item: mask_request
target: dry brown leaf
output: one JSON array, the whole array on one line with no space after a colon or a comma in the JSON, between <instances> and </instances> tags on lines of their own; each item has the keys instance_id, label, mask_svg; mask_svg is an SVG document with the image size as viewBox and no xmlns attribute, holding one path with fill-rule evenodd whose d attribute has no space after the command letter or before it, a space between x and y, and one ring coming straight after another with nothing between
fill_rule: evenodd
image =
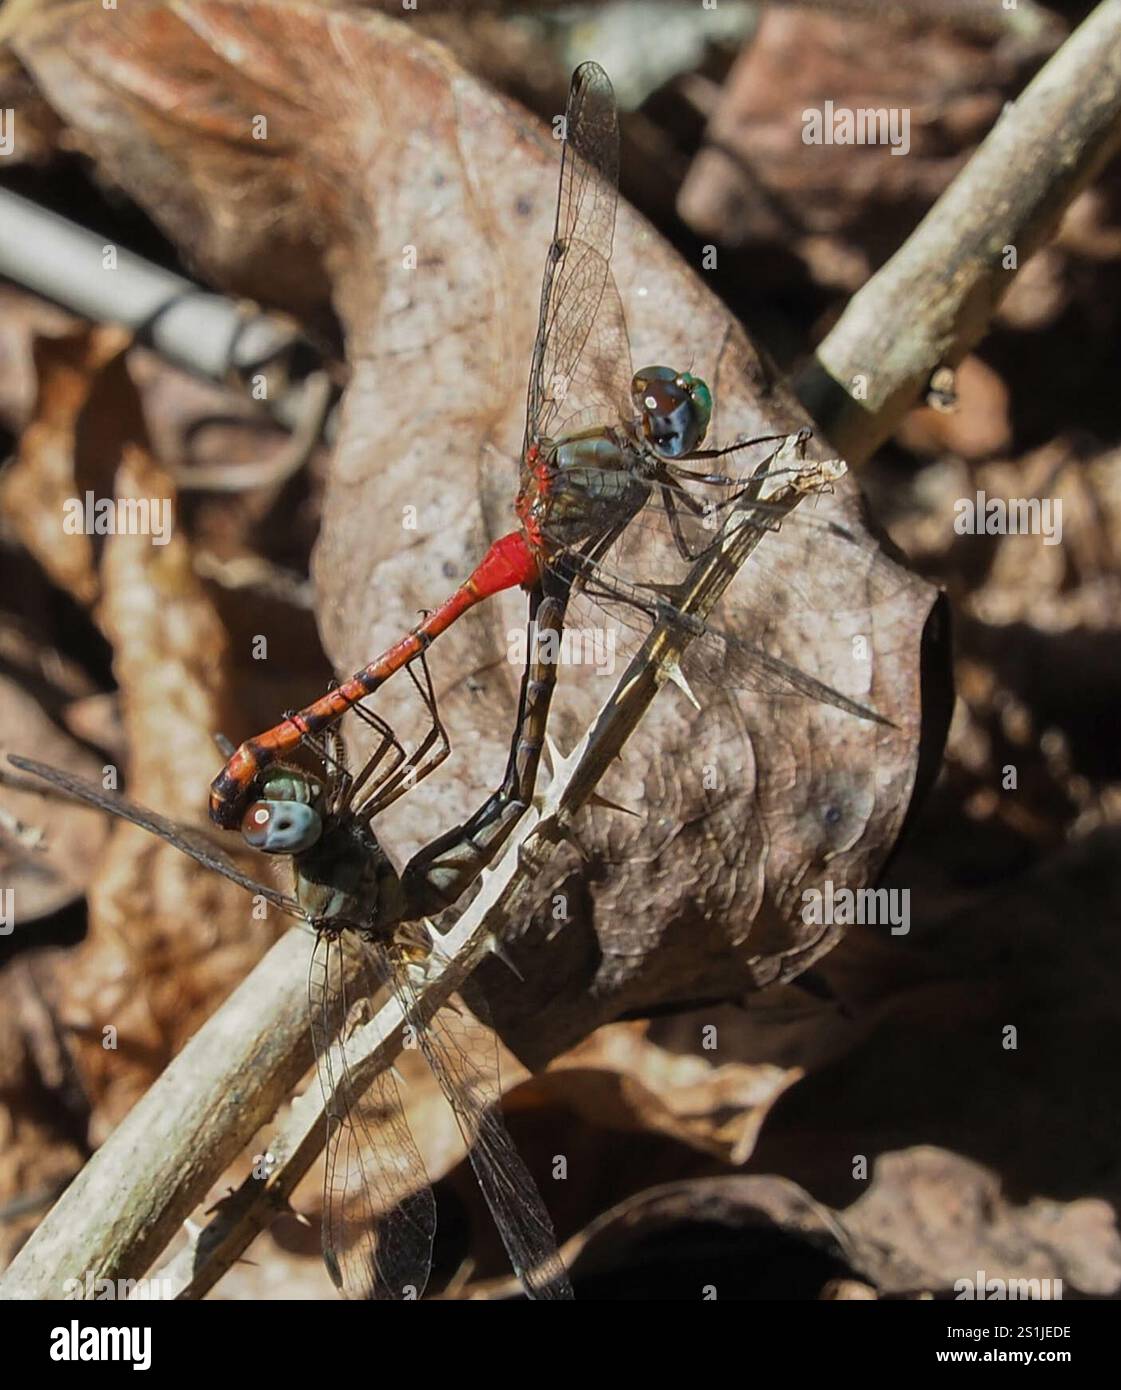
<instances>
[{"instance_id":1,"label":"dry brown leaf","mask_svg":"<svg viewBox=\"0 0 1121 1390\"><path fill-rule=\"evenodd\" d=\"M1115 1295L1121 1284L1121 1247L1111 1203L1093 1196L1061 1203L1044 1195L1017 1202L1002 1191L999 1178L975 1162L931 1146L882 1155L866 1194L844 1212L842 1219L858 1251L861 1270L877 1284L881 1293L898 1294L923 1288L951 1294L958 1279L976 1281L979 1269L992 1279L1062 1279L1064 1294Z\"/></svg>"},{"instance_id":2,"label":"dry brown leaf","mask_svg":"<svg viewBox=\"0 0 1121 1390\"><path fill-rule=\"evenodd\" d=\"M1011 43L995 53L989 41L923 22L893 24L884 17L860 17L768 7L753 39L730 74L708 128L705 143L681 189L677 206L685 222L723 246L776 239L805 257L819 282L852 290L911 230L917 213L940 194L997 114L1030 51ZM803 142L805 110L824 111L828 100L833 110L888 109L907 112L909 123L908 157L894 156L891 146Z\"/></svg>"},{"instance_id":3,"label":"dry brown leaf","mask_svg":"<svg viewBox=\"0 0 1121 1390\"><path fill-rule=\"evenodd\" d=\"M177 236L194 261L219 282L276 299L315 318L329 278L355 369L333 462L316 562L321 631L338 666L354 670L444 594L510 521L513 469L522 427L524 384L555 197L557 146L401 25L282 4L144 4L112 18L87 10L24 32L18 50L100 163ZM700 716L674 690L663 694L603 792L640 813L636 819L596 811L581 830L584 863L558 861L541 887L549 915L560 892L570 920L551 948L520 953L527 985L492 980L505 1033L521 1055L541 1061L626 1009L732 994L798 973L841 935L795 921L801 890L819 879L865 883L888 853L914 787L919 719L919 640L933 592L900 569L895 594L870 611L860 572L845 572L845 547L809 541L770 573L765 610L748 617L752 581L743 576L725 607L725 620L826 681L865 683L864 695L898 726L879 728L797 700L703 698ZM636 359L689 363L715 386L719 440L793 425L793 407L719 304L634 214L621 207L614 259ZM444 716L460 753L454 777L433 778L395 809L385 826L392 847L409 851L467 814L503 766L519 671L504 657L525 605L511 595L445 638L432 658ZM558 745L570 746L607 693L609 682L566 669L553 725ZM855 486L847 480L817 511L862 527ZM384 704L394 722L417 721L405 682ZM852 652L866 637L872 660L857 667ZM253 139L253 118L266 119L268 140ZM417 531L397 525L416 507Z\"/></svg>"},{"instance_id":4,"label":"dry brown leaf","mask_svg":"<svg viewBox=\"0 0 1121 1390\"><path fill-rule=\"evenodd\" d=\"M129 340L117 329L93 329L36 344L40 411L27 430L5 493L20 536L48 571L85 602L96 596L95 618L112 646L130 758L129 791L136 799L174 817L200 822L204 788L218 759L210 735L222 723L226 635L212 603L193 571L190 543L174 522L164 545L146 533L93 536L64 532L62 504L67 497L142 498L174 508L174 485L150 457L140 406L122 354ZM75 1042L87 1089L101 1103L94 1115L95 1134L109 1127L266 948L277 924L254 922L245 893L133 826L117 824L90 890L90 935L58 968L51 1003ZM24 740L11 740L12 751L39 755L26 722ZM72 753L55 759L71 767Z\"/></svg>"},{"instance_id":5,"label":"dry brown leaf","mask_svg":"<svg viewBox=\"0 0 1121 1390\"><path fill-rule=\"evenodd\" d=\"M95 758L79 752L45 716L38 703L12 682L0 680L0 755L6 778L0 786L0 884L14 890L17 932L83 896L106 839L106 820L94 812L60 800L47 802L33 790L17 790L6 777L16 773L6 762L6 753L32 750L45 761L64 763L87 777L100 770Z\"/></svg>"},{"instance_id":6,"label":"dry brown leaf","mask_svg":"<svg viewBox=\"0 0 1121 1390\"><path fill-rule=\"evenodd\" d=\"M1087 1293L1116 1293L1121 1286L1121 1251L1113 1214L1121 1200L1115 1175L1116 1132L1108 1097L1119 1041L1114 982L1118 969L1118 832L1110 828L1052 856L1036 872L1013 878L1002 890L954 901L938 894L938 857L922 839L892 867L893 880L912 886L920 913L910 937L869 953L854 953L865 933L853 933L821 967L850 1001L857 1021L848 1047L784 1094L772 1108L750 1163L759 1170L782 1172L833 1208L879 1259L866 1250L862 1265L882 1290L944 1288L977 1272L970 1251L983 1252L990 1275L1031 1273L1051 1276Z\"/></svg>"},{"instance_id":7,"label":"dry brown leaf","mask_svg":"<svg viewBox=\"0 0 1121 1390\"><path fill-rule=\"evenodd\" d=\"M721 1026L721 1052L711 1055L668 1050L651 1037L651 1024L634 1022L604 1026L561 1057L539 1081L539 1089L550 1102L565 1104L589 1124L616 1131L636 1131L684 1143L698 1152L731 1163L740 1163L749 1155L771 1104L801 1076L800 1070L763 1062L748 1064L730 1059L735 1049ZM699 1032L705 1027L704 1016L697 1015Z\"/></svg>"},{"instance_id":8,"label":"dry brown leaf","mask_svg":"<svg viewBox=\"0 0 1121 1390\"><path fill-rule=\"evenodd\" d=\"M855 1250L844 1226L833 1213L792 1182L773 1176L707 1178L655 1186L613 1207L565 1245L565 1257L586 1298L720 1299L817 1297L833 1281L851 1273Z\"/></svg>"},{"instance_id":9,"label":"dry brown leaf","mask_svg":"<svg viewBox=\"0 0 1121 1390\"><path fill-rule=\"evenodd\" d=\"M92 604L98 593L94 537L86 534L62 534L65 503L82 495L75 467L78 423L87 401L91 379L126 348L130 336L123 330L111 327L92 332L82 326L60 337L35 339L32 351L38 387L34 417L22 435L18 456L0 481L0 501L24 544L53 580L84 605Z\"/></svg>"},{"instance_id":10,"label":"dry brown leaf","mask_svg":"<svg viewBox=\"0 0 1121 1390\"><path fill-rule=\"evenodd\" d=\"M33 415L38 387L33 356L33 344L36 337L61 336L76 327L74 320L63 311L12 285L4 284L0 286L0 419L13 434L20 434Z\"/></svg>"},{"instance_id":11,"label":"dry brown leaf","mask_svg":"<svg viewBox=\"0 0 1121 1390\"><path fill-rule=\"evenodd\" d=\"M0 1155L0 1207L5 1215L0 1225L0 1260L6 1265L88 1155L82 1132L83 1113L67 1115L67 1099L72 1100L75 1112L81 1108L81 1097L67 1096L66 1062L49 1009L38 988L35 971L22 962L7 967L0 978ZM37 959L41 964L48 953L41 953Z\"/></svg>"},{"instance_id":12,"label":"dry brown leaf","mask_svg":"<svg viewBox=\"0 0 1121 1390\"><path fill-rule=\"evenodd\" d=\"M953 410L943 411L926 405L909 413L897 435L898 442L919 455L949 454L969 460L989 457L1009 448L1012 436L1009 409L1009 391L1003 379L977 356L970 353L955 369L953 389L956 398Z\"/></svg>"}]
</instances>

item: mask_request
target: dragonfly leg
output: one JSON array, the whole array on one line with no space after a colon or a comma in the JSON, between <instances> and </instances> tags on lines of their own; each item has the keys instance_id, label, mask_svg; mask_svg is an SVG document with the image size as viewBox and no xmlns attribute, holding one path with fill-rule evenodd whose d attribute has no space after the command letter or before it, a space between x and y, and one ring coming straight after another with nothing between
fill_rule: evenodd
<instances>
[{"instance_id":1,"label":"dragonfly leg","mask_svg":"<svg viewBox=\"0 0 1121 1390\"><path fill-rule=\"evenodd\" d=\"M688 564L698 559L707 546L696 552L689 546L681 527L681 521L677 506L678 499L672 489L663 484L660 488L663 502L670 524L671 531L678 553ZM704 505L685 492L679 494L681 502L695 515L704 514Z\"/></svg>"},{"instance_id":2,"label":"dragonfly leg","mask_svg":"<svg viewBox=\"0 0 1121 1390\"><path fill-rule=\"evenodd\" d=\"M691 564L700 559L709 549L712 543L711 539L697 549L691 547L682 530L679 506L686 508L694 517L703 516L710 508L714 513L731 507L737 503L750 488L751 483L731 498L715 503L705 503L683 490L662 482L659 486L663 504L670 524L671 533L679 554L685 562Z\"/></svg>"},{"instance_id":3,"label":"dragonfly leg","mask_svg":"<svg viewBox=\"0 0 1121 1390\"><path fill-rule=\"evenodd\" d=\"M696 450L683 456L689 460L704 460L724 457L761 443L782 442L790 438L789 434L778 434L745 439L720 449ZM710 476L700 475L681 469L675 465L673 470L681 476L689 476L698 481L706 481L728 483L738 481L735 479L722 478L717 475ZM812 435L812 430L803 426L796 434L796 446L803 447Z\"/></svg>"},{"instance_id":4,"label":"dragonfly leg","mask_svg":"<svg viewBox=\"0 0 1121 1390\"><path fill-rule=\"evenodd\" d=\"M422 653L420 660L424 678L423 683L417 676L411 663L406 669L418 690L429 713L431 725L423 740L378 788L377 793L366 802L361 813L367 821L379 813L435 770L451 753L451 744L445 727L439 715L437 703L426 656Z\"/></svg>"},{"instance_id":5,"label":"dragonfly leg","mask_svg":"<svg viewBox=\"0 0 1121 1390\"><path fill-rule=\"evenodd\" d=\"M374 712L357 703L353 708L356 715L380 734L380 741L374 752L355 776L348 776L348 784L342 789L337 806L337 811L344 811L352 805L358 792L374 777L374 788L381 787L397 770L407 758L406 751L387 722ZM391 757L390 765L378 774L378 768L387 756Z\"/></svg>"},{"instance_id":6,"label":"dragonfly leg","mask_svg":"<svg viewBox=\"0 0 1121 1390\"><path fill-rule=\"evenodd\" d=\"M298 746L309 750L322 765L327 778L329 804L336 809L344 809L349 803L354 779L349 770L345 747L337 731L328 729L318 733L306 733L300 738ZM287 712L285 718L289 718L291 712Z\"/></svg>"},{"instance_id":7,"label":"dragonfly leg","mask_svg":"<svg viewBox=\"0 0 1121 1390\"><path fill-rule=\"evenodd\" d=\"M777 513L758 497L765 480L773 475L768 471L777 454L771 453L747 479L700 473L671 464L661 466L655 479L679 554L689 563L699 560L708 548L707 544L695 551L689 545L681 528L678 506L684 507L694 516L700 516L710 509L714 515L727 515L737 508L747 511L744 503L755 503L752 520L761 529L778 529ZM730 495L707 503L676 484L679 479L715 486L734 486L738 489ZM802 446L811 432L804 430L797 435L797 443ZM704 456L694 453L690 458Z\"/></svg>"},{"instance_id":8,"label":"dragonfly leg","mask_svg":"<svg viewBox=\"0 0 1121 1390\"><path fill-rule=\"evenodd\" d=\"M497 853L532 800L544 739L545 726L556 680L555 647L559 644L568 598L568 583L552 576L548 597L539 585L530 594L529 655L520 688L517 724L502 784L466 822L434 840L411 859L402 874L408 916L432 915L453 904Z\"/></svg>"},{"instance_id":9,"label":"dragonfly leg","mask_svg":"<svg viewBox=\"0 0 1121 1390\"><path fill-rule=\"evenodd\" d=\"M320 743L312 739L311 746L316 749L330 778L332 803L338 806L346 806L349 802L354 780L353 774L350 772L344 744L336 730L329 730L324 732Z\"/></svg>"}]
</instances>

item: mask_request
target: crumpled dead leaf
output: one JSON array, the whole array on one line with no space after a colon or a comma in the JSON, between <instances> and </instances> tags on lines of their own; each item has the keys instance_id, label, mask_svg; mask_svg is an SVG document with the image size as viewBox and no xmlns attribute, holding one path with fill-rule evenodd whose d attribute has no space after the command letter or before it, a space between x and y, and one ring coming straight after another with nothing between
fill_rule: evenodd
<instances>
[{"instance_id":1,"label":"crumpled dead leaf","mask_svg":"<svg viewBox=\"0 0 1121 1390\"><path fill-rule=\"evenodd\" d=\"M17 930L34 927L36 922L81 897L104 844L107 830L104 818L89 810L60 801L46 804L25 779L28 790L17 790L7 779L0 786L0 883L14 891ZM77 754L70 743L47 719L37 703L13 682L5 680L0 683L0 755L6 774L16 775L6 762L6 753L21 751L25 739L45 761L66 761L84 776L93 775L98 766L92 756Z\"/></svg>"},{"instance_id":2,"label":"crumpled dead leaf","mask_svg":"<svg viewBox=\"0 0 1121 1390\"><path fill-rule=\"evenodd\" d=\"M961 1156L932 1146L885 1154L878 1161L868 1192L840 1216L852 1239L860 1269L883 1293L896 1295L922 1289L951 1295L958 1280L976 1281L979 1269L992 1279L1062 1279L1064 1294L1112 1296L1121 1284L1121 1247L1110 1202L1092 1197L1062 1202L1041 1195L1021 1202L1011 1199L993 1173Z\"/></svg>"},{"instance_id":3,"label":"crumpled dead leaf","mask_svg":"<svg viewBox=\"0 0 1121 1390\"><path fill-rule=\"evenodd\" d=\"M941 193L986 130L1023 73L1060 35L994 48L988 38L948 24L933 27L921 15L845 15L770 6L727 79L706 130L705 142L679 192L678 211L688 226L725 248L777 240L803 259L817 282L851 291L910 233L917 213ZM906 158L886 143L864 144L804 140L807 110L845 112L862 110L906 112L908 121Z\"/></svg>"},{"instance_id":4,"label":"crumpled dead leaf","mask_svg":"<svg viewBox=\"0 0 1121 1390\"><path fill-rule=\"evenodd\" d=\"M892 866L890 882L909 885L916 908L910 935L885 946L869 930L853 932L819 967L853 1014L845 1045L819 1060L771 1109L750 1163L755 1170L782 1172L835 1210L853 1234L880 1247L879 1266L866 1254L863 1267L882 1290L943 1289L976 1273L978 1254L993 1277L1056 1277L1086 1294L1114 1294L1121 1285L1121 1249L1114 1219L1121 1197L1114 1177L1115 1130L1108 1104L1118 1030L1113 983L1118 967L1117 830L1098 830L995 891L955 899L938 891L946 867L931 849L939 821L936 802L927 811L928 822Z\"/></svg>"},{"instance_id":5,"label":"crumpled dead leaf","mask_svg":"<svg viewBox=\"0 0 1121 1390\"><path fill-rule=\"evenodd\" d=\"M202 821L199 786L205 786L216 759L210 733L222 723L226 629L192 568L190 544L174 523L165 545L146 534L92 535L63 532L63 502L69 497L142 498L173 505L175 488L148 452L140 405L124 361L129 338L118 329L92 328L37 342L38 402L35 418L22 436L18 459L4 477L4 503L25 545L56 580L93 609L96 621L113 648L130 758L128 791L139 801L180 819ZM90 892L91 933L55 974L51 1002L74 1042L99 1129L109 1129L155 1074L270 943L277 923L255 923L243 891L188 861L178 852L135 827L116 823ZM40 749L12 744L12 751L38 754ZM56 761L72 766L70 752Z\"/></svg>"},{"instance_id":6,"label":"crumpled dead leaf","mask_svg":"<svg viewBox=\"0 0 1121 1390\"><path fill-rule=\"evenodd\" d=\"M362 665L462 578L490 539L511 526L512 466L521 434L525 379L555 198L557 147L402 25L281 3L142 4L111 18L83 8L26 29L16 47L98 164L152 212L214 281L321 318L328 290L346 330L353 375L334 458L316 559L320 629L340 668ZM521 1055L540 1062L625 1010L734 994L795 974L837 941L841 928L807 928L795 917L800 890L826 875L838 885L867 882L890 851L914 786L920 711L920 637L934 593L900 568L891 597L869 608L858 555L852 571L836 570L838 547L805 541L772 575L776 609L748 616L752 583L741 578L724 617L818 677L846 682L858 668L868 697L897 727L875 727L803 701L702 695L705 710L694 715L675 691L663 695L602 790L638 814L637 820L595 811L581 828L581 859L557 860L542 885L543 904L561 894L569 922L547 951L534 930L516 953L526 984L488 977L504 1034ZM635 215L620 207L614 259L636 359L688 362L715 386L720 440L800 424L791 402L712 296ZM393 849L408 852L465 816L500 776L520 672L504 655L524 619L521 598L509 595L446 636L431 657L443 712L460 757L395 808L382 828ZM608 691L606 683L566 669L552 727L559 746L571 744ZM855 484L846 480L817 512L863 530ZM404 681L383 702L392 722L415 733L417 711ZM855 666L856 639L867 638L871 660ZM267 140L254 139L254 118L264 118Z\"/></svg>"},{"instance_id":7,"label":"crumpled dead leaf","mask_svg":"<svg viewBox=\"0 0 1121 1390\"><path fill-rule=\"evenodd\" d=\"M725 1176L654 1185L609 1209L565 1246L564 1253L582 1299L720 1300L818 1298L840 1281L850 1282L856 1250L841 1220L794 1183L775 1176ZM487 1290L492 1298L514 1289L507 1279Z\"/></svg>"}]
</instances>

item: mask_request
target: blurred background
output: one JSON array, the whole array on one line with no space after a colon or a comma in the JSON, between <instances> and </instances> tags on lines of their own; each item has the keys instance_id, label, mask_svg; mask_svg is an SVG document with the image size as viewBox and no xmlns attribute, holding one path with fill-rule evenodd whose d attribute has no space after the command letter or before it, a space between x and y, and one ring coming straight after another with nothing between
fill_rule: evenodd
<instances>
[{"instance_id":1,"label":"blurred background","mask_svg":"<svg viewBox=\"0 0 1121 1390\"><path fill-rule=\"evenodd\" d=\"M1068 210L1052 243L1022 268L983 341L957 371L955 410L917 407L859 477L873 513L916 571L945 590L952 608L957 699L942 767L883 879L912 891L912 932L904 941L855 927L802 987L689 1013L605 1024L533 1078L510 1059L509 1126L537 1172L559 1151L596 1180L549 1185L545 1195L584 1297L692 1296L706 1282L732 1297L944 1297L960 1276L1061 1277L1065 1296L1115 1296L1121 1283L1117 1101L1119 698L1121 168L1115 162ZM311 567L331 449L319 432L310 373L323 371L337 395L349 372L320 229L300 203L244 181L271 250L267 271L191 201L232 173L211 150L188 191L153 166L151 201L130 192L150 174L105 91L144 89L154 114L146 139L173 147L189 72L157 4L106 31L83 25L100 6L9 3L0 10L0 110L16 111L17 141L0 163L0 191L16 194L163 268L279 312L270 331L293 394L287 423L238 385L209 380L112 323L8 278L0 287L0 746L93 776L109 761L126 769L129 794L172 815L195 819L216 763L210 731L242 737L319 692L331 677ZM571 68L592 55L612 74L622 114L621 192L694 267L716 246L708 283L785 373L796 373L860 287L901 245L1018 93L1092 5L935 0L696 5L641 2L547 8L427 4L406 26L545 123L563 108ZM132 828L7 785L0 788L0 885L17 889L19 929L0 938L0 1259L9 1260L77 1170L156 1075L271 944L279 923L248 923L239 889L208 877ZM459 1147L422 1083L410 1088L410 1115L439 1184L440 1236L432 1291L510 1293L504 1262ZM280 1220L218 1285L217 1298L333 1297L318 1251L318 1169L293 1202L313 1223ZM175 495L177 527L167 547L116 546L59 532L60 499L124 476L139 491ZM802 143L802 110L823 103L911 110L910 150ZM977 494L1063 499L1063 539L954 533L954 501ZM307 6L308 24L361 20L374 6ZM291 151L316 112L293 86ZM268 3L249 7L263 51L269 50ZM267 663L250 659L251 636L276 633ZM722 1034L719 1063L697 1041L713 1020ZM215 1198L247 1174L249 1156L214 1188ZM196 32L225 7L194 6Z\"/></svg>"}]
</instances>

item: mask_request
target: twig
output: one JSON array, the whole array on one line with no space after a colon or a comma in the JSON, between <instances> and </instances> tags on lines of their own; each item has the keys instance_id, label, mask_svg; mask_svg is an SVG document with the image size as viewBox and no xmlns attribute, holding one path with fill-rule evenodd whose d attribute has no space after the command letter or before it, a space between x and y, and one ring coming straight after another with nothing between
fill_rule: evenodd
<instances>
[{"instance_id":1,"label":"twig","mask_svg":"<svg viewBox=\"0 0 1121 1390\"><path fill-rule=\"evenodd\" d=\"M287 1210L291 1193L319 1154L325 1142L325 1106L321 1090L313 1082L296 1102L271 1143L265 1159L266 1176L250 1176L222 1202L214 1218L156 1276L176 1299L201 1298L277 1215ZM466 911L452 930L439 938L418 1005L426 1016L437 1009L457 990L491 949L490 925ZM347 1040L347 1062L351 1086L357 1089L391 1065L401 1049L401 1036L405 1021L399 1000L392 994L374 1017ZM307 936L300 931L304 945L303 975L306 971ZM340 1062L332 1073L343 1077L345 1070Z\"/></svg>"},{"instance_id":2,"label":"twig","mask_svg":"<svg viewBox=\"0 0 1121 1390\"><path fill-rule=\"evenodd\" d=\"M999 120L977 152L902 247L853 298L797 384L800 400L832 443L853 467L862 462L890 435L941 364L956 365L979 340L1018 269L1043 244L1076 194L1096 175L1121 142L1121 0L1103 0Z\"/></svg>"},{"instance_id":3,"label":"twig","mask_svg":"<svg viewBox=\"0 0 1121 1390\"><path fill-rule=\"evenodd\" d=\"M322 386L304 383L298 366L310 347L291 320L215 293L120 247L116 248L116 271L111 275L98 272L104 249L104 238L5 189L0 189L0 274L95 323L113 322L125 325L169 361L198 376L227 385L232 380L247 382L252 373L268 371L273 384L265 406L275 420L296 431L317 410ZM3 11L9 33L17 26L11 4Z\"/></svg>"}]
</instances>

